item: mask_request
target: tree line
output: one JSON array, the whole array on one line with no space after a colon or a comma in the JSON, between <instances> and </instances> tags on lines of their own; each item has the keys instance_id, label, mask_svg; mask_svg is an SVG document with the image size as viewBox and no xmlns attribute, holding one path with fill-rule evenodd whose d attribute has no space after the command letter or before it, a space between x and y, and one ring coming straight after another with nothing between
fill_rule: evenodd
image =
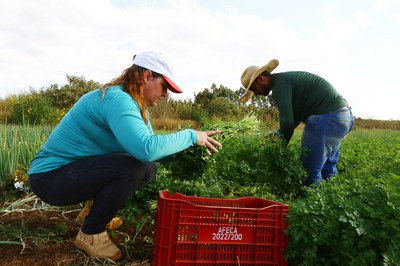
<instances>
[{"instance_id":1,"label":"tree line","mask_svg":"<svg viewBox=\"0 0 400 266\"><path fill-rule=\"evenodd\" d=\"M253 97L250 102L245 105L239 102L240 96L244 94L245 89L241 87L237 90L233 90L223 85L217 86L214 82L209 88L205 88L197 94L195 93L193 99L179 100L168 97L163 101L160 102L156 108L152 107L149 110L151 117L158 119L169 119L190 120L195 121L201 124L211 119L232 120L237 120L243 117L246 113L251 112L255 113L262 122L271 123L276 122L279 116L275 105L270 97ZM52 84L39 90L35 90L32 88L27 92L16 95L12 95L0 100L0 121L4 123L37 125L44 124L54 125L58 123L63 116L83 94L101 87L101 84L92 80L87 80L81 76L66 75L67 83L64 85Z\"/></svg>"}]
</instances>

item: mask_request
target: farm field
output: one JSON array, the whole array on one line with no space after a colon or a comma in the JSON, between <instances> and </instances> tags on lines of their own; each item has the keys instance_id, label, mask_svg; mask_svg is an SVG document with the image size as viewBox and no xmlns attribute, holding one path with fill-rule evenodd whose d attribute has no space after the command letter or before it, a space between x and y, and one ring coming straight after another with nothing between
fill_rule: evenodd
<instances>
[{"instance_id":1,"label":"farm field","mask_svg":"<svg viewBox=\"0 0 400 266\"><path fill-rule=\"evenodd\" d=\"M301 130L296 131L294 138L288 148L260 136L237 136L224 143L224 149L211 159L203 159L201 151L193 150L177 155L177 160L161 164L156 178L146 187L133 195L119 214L125 223L118 229L109 233L113 241L118 244L123 253L123 258L117 265L150 265L152 258L155 209L159 190L167 189L187 195L233 198L244 196L257 196L289 204L290 210L288 218L289 224L287 232L289 239L286 255L290 265L400 265L400 131L395 130L354 128L342 145L337 176L315 188L306 189L300 184L306 175L298 162ZM0 125L0 188L2 192L0 198L0 265L116 265L111 262L91 259L74 247L72 241L79 229L73 222L82 205L59 208L47 205L27 191L20 191L14 187L15 177L24 186L27 168L31 159L51 131L50 127L29 127ZM191 164L194 157L202 161L195 166Z\"/></svg>"}]
</instances>

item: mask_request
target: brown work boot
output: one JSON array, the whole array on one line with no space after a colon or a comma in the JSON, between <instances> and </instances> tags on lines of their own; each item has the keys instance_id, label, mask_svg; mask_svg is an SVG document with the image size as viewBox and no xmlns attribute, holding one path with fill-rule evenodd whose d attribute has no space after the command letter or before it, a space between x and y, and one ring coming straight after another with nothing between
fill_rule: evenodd
<instances>
[{"instance_id":1,"label":"brown work boot","mask_svg":"<svg viewBox=\"0 0 400 266\"><path fill-rule=\"evenodd\" d=\"M83 233L80 229L74 241L75 246L80 249L85 251L90 257L107 258L116 261L122 258L122 254L119 248L110 240L108 235L106 231L94 235L90 235Z\"/></svg>"},{"instance_id":2,"label":"brown work boot","mask_svg":"<svg viewBox=\"0 0 400 266\"><path fill-rule=\"evenodd\" d=\"M84 222L85 218L88 214L93 204L93 201L89 200L90 201L87 201L85 205L78 215L75 220L75 224L79 226L82 226Z\"/></svg>"},{"instance_id":3,"label":"brown work boot","mask_svg":"<svg viewBox=\"0 0 400 266\"><path fill-rule=\"evenodd\" d=\"M93 204L93 201L89 200L91 201L87 201L85 205L81 211L78 215L75 220L75 224L79 226L82 226L84 222L85 218L88 214ZM118 217L114 217L107 225L106 228L109 230L114 230L118 228L123 224L123 220L122 219Z\"/></svg>"},{"instance_id":4,"label":"brown work boot","mask_svg":"<svg viewBox=\"0 0 400 266\"><path fill-rule=\"evenodd\" d=\"M110 230L114 230L118 228L123 224L123 220L122 219L118 217L115 217L107 224L106 229L112 231Z\"/></svg>"}]
</instances>

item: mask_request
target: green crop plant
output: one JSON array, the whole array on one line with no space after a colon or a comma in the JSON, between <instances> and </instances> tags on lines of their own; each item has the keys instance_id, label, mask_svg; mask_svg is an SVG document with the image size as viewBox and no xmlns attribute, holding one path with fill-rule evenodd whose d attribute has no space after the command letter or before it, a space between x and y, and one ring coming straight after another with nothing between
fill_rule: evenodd
<instances>
[{"instance_id":1,"label":"green crop plant","mask_svg":"<svg viewBox=\"0 0 400 266\"><path fill-rule=\"evenodd\" d=\"M338 166L339 174L327 181L323 181L318 187L308 189L306 196L298 201L293 201L290 205L288 234L290 239L286 254L292 265L400 265L400 163L400 134L396 131L368 130L360 130L351 133L342 144L341 152Z\"/></svg>"},{"instance_id":2,"label":"green crop plant","mask_svg":"<svg viewBox=\"0 0 400 266\"><path fill-rule=\"evenodd\" d=\"M187 180L200 178L203 174L207 165L210 161L214 160L213 156L208 156L205 151L205 147L194 146L186 150L175 155L171 162L167 163L167 167L171 170L172 175L176 178ZM260 123L256 116L251 112L240 120L236 121L226 121L216 120L212 123L207 124L202 126L202 130L218 130L222 132L212 137L223 144L225 142L230 140L234 136L240 135L244 137L247 135L257 135L260 131Z\"/></svg>"},{"instance_id":3,"label":"green crop plant","mask_svg":"<svg viewBox=\"0 0 400 266\"><path fill-rule=\"evenodd\" d=\"M220 134L214 136L215 139L221 143L223 143L233 137L239 134L256 135L260 133L260 122L257 117L252 111L244 116L241 120L237 121L228 121L216 120L211 124L202 126L204 130L217 130L221 132Z\"/></svg>"},{"instance_id":4,"label":"green crop plant","mask_svg":"<svg viewBox=\"0 0 400 266\"><path fill-rule=\"evenodd\" d=\"M25 171L28 169L30 162L43 144L53 127L47 126L29 126L27 125L23 126L2 124L4 125L0 125L0 187L10 183L17 170Z\"/></svg>"}]
</instances>

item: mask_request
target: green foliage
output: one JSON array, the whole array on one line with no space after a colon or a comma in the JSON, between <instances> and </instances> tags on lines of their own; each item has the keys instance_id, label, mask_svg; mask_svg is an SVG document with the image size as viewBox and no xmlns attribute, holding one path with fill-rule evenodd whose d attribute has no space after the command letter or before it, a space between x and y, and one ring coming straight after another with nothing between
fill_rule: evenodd
<instances>
[{"instance_id":1,"label":"green foliage","mask_svg":"<svg viewBox=\"0 0 400 266\"><path fill-rule=\"evenodd\" d=\"M206 110L212 118L213 117L218 117L222 119L231 119L237 117L240 113L238 107L237 109L237 104L235 104L227 99L227 98L222 97L218 97L213 100L207 105Z\"/></svg>"},{"instance_id":2,"label":"green foliage","mask_svg":"<svg viewBox=\"0 0 400 266\"><path fill-rule=\"evenodd\" d=\"M251 112L246 114L243 118L238 121L223 121L219 119L214 120L207 123L203 125L203 130L215 130L220 131L220 134L215 135L212 137L221 143L221 144L232 137L238 134L243 134L258 135L260 132L260 122L257 116Z\"/></svg>"},{"instance_id":3,"label":"green foliage","mask_svg":"<svg viewBox=\"0 0 400 266\"><path fill-rule=\"evenodd\" d=\"M202 109L198 109L194 110L192 115L192 119L202 125L205 124L209 123L211 120L207 111Z\"/></svg>"},{"instance_id":4,"label":"green foliage","mask_svg":"<svg viewBox=\"0 0 400 266\"><path fill-rule=\"evenodd\" d=\"M0 125L0 189L13 183L16 171L20 169L27 169L31 161L38 150L44 143L53 128L49 126L44 126L38 127L32 126Z\"/></svg>"},{"instance_id":5,"label":"green foliage","mask_svg":"<svg viewBox=\"0 0 400 266\"><path fill-rule=\"evenodd\" d=\"M298 142L287 146L285 141L281 139L275 140L267 138L260 152L259 157L264 159L257 161L256 168L266 169L262 175L270 183L274 193L280 197L290 196L292 197L302 193L302 186L307 176L307 172L303 167L299 159L300 155L300 147Z\"/></svg>"},{"instance_id":6,"label":"green foliage","mask_svg":"<svg viewBox=\"0 0 400 266\"><path fill-rule=\"evenodd\" d=\"M324 181L318 188L309 190L306 199L292 204L289 215L289 244L286 255L290 259L302 265L380 265L384 259L390 261L399 261L400 240L400 176L385 174L378 179L370 176L355 179L350 176L341 175L328 182Z\"/></svg>"},{"instance_id":7,"label":"green foliage","mask_svg":"<svg viewBox=\"0 0 400 266\"><path fill-rule=\"evenodd\" d=\"M178 114L176 110L173 107L172 103L174 100L168 98L161 101L154 107L150 107L149 109L151 116L151 118L178 118Z\"/></svg>"},{"instance_id":8,"label":"green foliage","mask_svg":"<svg viewBox=\"0 0 400 266\"><path fill-rule=\"evenodd\" d=\"M194 120L192 115L195 110L195 107L192 101L193 100L170 100L172 107L175 111L179 118L185 120Z\"/></svg>"},{"instance_id":9,"label":"green foliage","mask_svg":"<svg viewBox=\"0 0 400 266\"><path fill-rule=\"evenodd\" d=\"M197 94L195 94L194 104L195 104L200 108L198 109L203 109L212 101L214 97L212 91L211 91L207 88L206 87L203 91Z\"/></svg>"},{"instance_id":10,"label":"green foliage","mask_svg":"<svg viewBox=\"0 0 400 266\"><path fill-rule=\"evenodd\" d=\"M175 178L186 179L197 179L203 176L207 166L213 158L211 158L205 153L206 148L204 147L194 146L175 155L175 158L166 165L171 170L172 174ZM245 117L238 121L226 121L216 120L214 123L210 122L203 124L203 130L221 130L220 134L214 136L215 139L221 143L223 143L237 134L254 134L259 132L259 122L254 114L247 114Z\"/></svg>"},{"instance_id":11,"label":"green foliage","mask_svg":"<svg viewBox=\"0 0 400 266\"><path fill-rule=\"evenodd\" d=\"M156 106L148 108L152 119L157 118L170 119L193 120L193 113L195 109L191 101L178 101L168 97L159 102Z\"/></svg>"},{"instance_id":12,"label":"green foliage","mask_svg":"<svg viewBox=\"0 0 400 266\"><path fill-rule=\"evenodd\" d=\"M214 156L212 161L207 169L206 175L218 176L221 180L221 184L227 184L225 190L227 194L240 195L244 187L253 187L259 196L274 195L274 198L278 198L286 200L296 197L301 192L302 184L306 177L306 172L298 159L300 152L291 147L287 148L283 143L264 139L259 136L249 137L239 136L235 136L225 143L221 152Z\"/></svg>"},{"instance_id":13,"label":"green foliage","mask_svg":"<svg viewBox=\"0 0 400 266\"><path fill-rule=\"evenodd\" d=\"M263 161L263 158L258 157L262 142L259 136L255 136L251 137L240 134L232 137L224 143L223 149L217 154L213 155L212 159L210 159L204 174L205 178L217 180L225 195L232 197L237 197L247 195L252 195L272 199L276 197L272 195L270 184L260 175L263 170L255 168L258 161Z\"/></svg>"},{"instance_id":14,"label":"green foliage","mask_svg":"<svg viewBox=\"0 0 400 266\"><path fill-rule=\"evenodd\" d=\"M9 97L9 99L8 100L2 99L0 99L0 123L6 123L12 111L13 107L14 95L13 97Z\"/></svg>"},{"instance_id":15,"label":"green foliage","mask_svg":"<svg viewBox=\"0 0 400 266\"><path fill-rule=\"evenodd\" d=\"M398 175L400 175L400 136L399 131L387 130L356 130L358 131L351 132L341 146L341 153L338 165L338 169L341 173L354 172L356 171L358 176L369 175L379 177L382 172L389 171Z\"/></svg>"},{"instance_id":16,"label":"green foliage","mask_svg":"<svg viewBox=\"0 0 400 266\"><path fill-rule=\"evenodd\" d=\"M202 176L208 160L204 147L194 146L187 149L175 155L171 161L165 163L166 167L171 171L171 175L175 178L182 179L197 179Z\"/></svg>"},{"instance_id":17,"label":"green foliage","mask_svg":"<svg viewBox=\"0 0 400 266\"><path fill-rule=\"evenodd\" d=\"M88 81L83 77L67 75L67 84L61 87L56 84L51 85L49 88L41 90L41 96L47 99L51 104L54 108L62 110L69 110L82 95L90 91L100 88L101 86L99 83L91 80Z\"/></svg>"},{"instance_id":18,"label":"green foliage","mask_svg":"<svg viewBox=\"0 0 400 266\"><path fill-rule=\"evenodd\" d=\"M56 110L51 106L50 102L46 98L41 97L38 93L34 92L27 96L23 95L17 98L17 99L13 106L13 110L10 119L12 123L21 124L29 124L33 125L46 124L53 124L58 121L57 114Z\"/></svg>"},{"instance_id":19,"label":"green foliage","mask_svg":"<svg viewBox=\"0 0 400 266\"><path fill-rule=\"evenodd\" d=\"M1 102L2 106L0 110L1 119L10 123L38 125L43 124L55 124L59 122L63 116L83 94L95 89L100 88L100 84L93 81L86 81L83 77L69 76L67 75L68 84L61 87L56 84L51 85L47 88L42 88L39 92L32 89L28 93L15 96L11 96Z\"/></svg>"},{"instance_id":20,"label":"green foliage","mask_svg":"<svg viewBox=\"0 0 400 266\"><path fill-rule=\"evenodd\" d=\"M302 190L302 183L305 179L306 173L298 159L299 153L292 149L288 149L283 145L277 142L271 142L263 139L258 136L251 137L239 134L224 142L224 146L219 153L215 154L211 157L206 156L200 148L193 148L177 155L176 159L165 165L171 172L171 176L186 183L184 187L188 187L193 182L197 182L195 187L198 187L200 181L204 182L206 188L210 188L210 184L218 184L219 189L223 195L231 197L250 195L272 198L289 199L296 197ZM270 156L275 156L272 160Z\"/></svg>"},{"instance_id":21,"label":"green foliage","mask_svg":"<svg viewBox=\"0 0 400 266\"><path fill-rule=\"evenodd\" d=\"M27 93L15 96L11 96L0 102L0 121L6 121L19 124L27 123L36 124L54 124L60 121L63 116L83 94L101 87L101 84L92 80L87 81L84 77L67 75L67 84L62 86L56 84L52 84L48 87L36 91L32 89ZM190 100L174 100L170 98L165 101L160 102L157 108L150 108L151 116L155 118L167 118L187 120L193 120L202 124L211 118L228 119L236 119L243 111L256 113L261 119L270 124L272 119L278 119L276 108L271 107L270 100L264 97L265 99L260 98L256 101L246 106L239 103L239 96L244 92L244 88L234 91L222 85L218 87L213 83L210 88L206 88L200 93L194 95L194 101Z\"/></svg>"},{"instance_id":22,"label":"green foliage","mask_svg":"<svg viewBox=\"0 0 400 266\"><path fill-rule=\"evenodd\" d=\"M195 94L194 103L196 110L206 110L209 114L210 117L218 117L224 119L231 119L237 117L241 112L241 108L239 102L239 95L237 91L236 92L222 85L218 87L213 83L210 89L206 88L201 92Z\"/></svg>"},{"instance_id":23,"label":"green foliage","mask_svg":"<svg viewBox=\"0 0 400 266\"><path fill-rule=\"evenodd\" d=\"M283 199L289 199L295 197L302 192L302 185L307 175L299 160L299 145L286 146L284 142L265 139L260 136L260 123L254 114L250 113L238 121L222 121L218 120L203 126L205 130L220 130L221 134L215 135L215 139L224 144L222 149L211 157L207 156L203 147L194 147L180 153L167 165L173 177L185 180L193 180L204 179L208 185L218 183L220 188L224 195L236 196L245 195L251 191L252 195L279 197Z\"/></svg>"},{"instance_id":24,"label":"green foliage","mask_svg":"<svg viewBox=\"0 0 400 266\"><path fill-rule=\"evenodd\" d=\"M233 103L238 103L239 101L239 97L238 92L234 92L234 91L222 85L220 85L218 89L216 85L216 84L213 83L210 89L206 88L201 92L198 92L200 93L194 95L194 104L200 107L200 108L204 108L211 102L217 98L221 97L226 99Z\"/></svg>"},{"instance_id":25,"label":"green foliage","mask_svg":"<svg viewBox=\"0 0 400 266\"><path fill-rule=\"evenodd\" d=\"M342 145L340 162L338 166L340 174L336 177L321 183L318 187L308 190L305 198L294 202L290 205L288 234L290 239L286 254L293 265L399 265L400 257L400 179L398 174L400 165L400 145L398 131L356 131L351 133Z\"/></svg>"}]
</instances>

